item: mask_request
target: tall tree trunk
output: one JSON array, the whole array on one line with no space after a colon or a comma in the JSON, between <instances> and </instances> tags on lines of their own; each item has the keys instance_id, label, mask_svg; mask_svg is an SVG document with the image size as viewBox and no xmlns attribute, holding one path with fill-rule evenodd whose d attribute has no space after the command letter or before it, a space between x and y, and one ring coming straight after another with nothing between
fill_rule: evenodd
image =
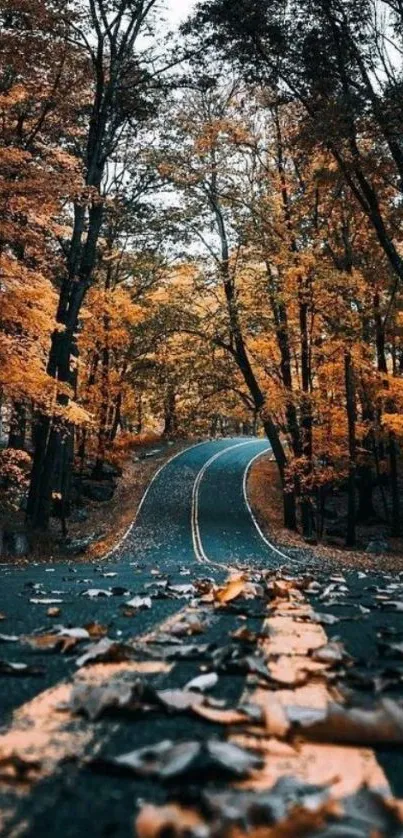
<instances>
[{"instance_id":1,"label":"tall tree trunk","mask_svg":"<svg viewBox=\"0 0 403 838\"><path fill-rule=\"evenodd\" d=\"M393 536L399 536L401 531L400 516L400 502L398 480L398 470L397 447L396 437L394 431L389 432L388 446L392 502L392 512L391 531ZM385 335L385 330L380 313L380 305L379 294L375 294L374 303L376 330L376 341L378 368L379 372L387 374L386 344ZM396 412L396 405L392 399L388 399L386 406L387 410L392 413ZM389 385L385 378L385 386Z\"/></svg>"},{"instance_id":2,"label":"tall tree trunk","mask_svg":"<svg viewBox=\"0 0 403 838\"><path fill-rule=\"evenodd\" d=\"M376 441L372 427L365 435L362 441L362 447L365 453L361 454L360 461L357 465L357 475L358 479L357 483L358 497L357 522L367 523L376 517L376 512L373 500L374 481L373 472L373 461L376 444ZM368 423L370 426L374 423L375 417L373 407L370 401L364 392L362 400L362 418L364 423Z\"/></svg>"},{"instance_id":3,"label":"tall tree trunk","mask_svg":"<svg viewBox=\"0 0 403 838\"><path fill-rule=\"evenodd\" d=\"M116 438L119 427L122 427L122 417L121 410L122 406L123 394L122 390L120 390L116 398L115 403L113 417L109 434L109 440L112 444Z\"/></svg>"},{"instance_id":4,"label":"tall tree trunk","mask_svg":"<svg viewBox=\"0 0 403 838\"><path fill-rule=\"evenodd\" d=\"M301 500L301 513L303 536L310 537L312 533L312 506L307 486L312 470L312 414L310 392L310 366L308 324L308 304L303 298L306 292L303 288L300 292L299 318L300 322L301 348L301 364L302 386L301 411L302 443L302 452L304 460Z\"/></svg>"},{"instance_id":5,"label":"tall tree trunk","mask_svg":"<svg viewBox=\"0 0 403 838\"><path fill-rule=\"evenodd\" d=\"M176 393L172 387L168 386L164 401L164 425L163 436L172 436L177 430L176 407Z\"/></svg>"},{"instance_id":6,"label":"tall tree trunk","mask_svg":"<svg viewBox=\"0 0 403 838\"><path fill-rule=\"evenodd\" d=\"M69 273L62 284L56 321L65 328L55 329L52 338L47 371L58 383L74 389L75 373L71 366L71 360L77 355L76 336L81 306L91 282L92 274L95 265L97 244L103 217L103 204L97 202L92 205L89 213L87 239L82 247L82 239L84 228L85 215L82 206L76 207L75 220L69 263ZM63 452L74 443L74 428L71 423L62 419L56 411L53 415L41 415L38 422L36 441L27 507L27 519L34 528L47 529L52 507L52 495L55 490L56 471L60 462L67 468L71 462L71 456L65 457ZM59 410L67 407L69 400L68 392L58 392L56 403ZM67 488L70 483L70 477L66 476L58 483Z\"/></svg>"},{"instance_id":7,"label":"tall tree trunk","mask_svg":"<svg viewBox=\"0 0 403 838\"><path fill-rule=\"evenodd\" d=\"M109 397L109 373L110 359L109 338L110 318L105 315L103 319L104 331L104 345L101 354L101 400L99 421L97 455L93 472L94 477L101 476L106 456L106 450L108 434L108 413L110 400Z\"/></svg>"},{"instance_id":8,"label":"tall tree trunk","mask_svg":"<svg viewBox=\"0 0 403 838\"><path fill-rule=\"evenodd\" d=\"M389 434L389 447L390 469L391 482L392 504L392 521L391 532L392 536L397 537L401 535L400 508L400 501L398 479L397 444L395 434L391 431Z\"/></svg>"},{"instance_id":9,"label":"tall tree trunk","mask_svg":"<svg viewBox=\"0 0 403 838\"><path fill-rule=\"evenodd\" d=\"M356 520L356 416L355 390L353 364L350 352L346 351L344 357L346 404L348 431L349 464L348 473L348 510L346 540L346 546L351 547L355 547L356 536L355 532Z\"/></svg>"},{"instance_id":10,"label":"tall tree trunk","mask_svg":"<svg viewBox=\"0 0 403 838\"><path fill-rule=\"evenodd\" d=\"M217 172L215 156L212 151L211 192L209 198L210 205L215 217L221 245L221 252L220 271L226 302L229 321L230 345L230 350L251 396L256 413L261 417L264 429L271 445L282 483L284 502L284 526L295 531L297 527L294 493L287 493L286 474L287 458L278 430L271 417L266 411L265 398L252 367L244 339L239 313L234 278L231 273L230 264L230 253L224 216L221 207L217 187Z\"/></svg>"}]
</instances>

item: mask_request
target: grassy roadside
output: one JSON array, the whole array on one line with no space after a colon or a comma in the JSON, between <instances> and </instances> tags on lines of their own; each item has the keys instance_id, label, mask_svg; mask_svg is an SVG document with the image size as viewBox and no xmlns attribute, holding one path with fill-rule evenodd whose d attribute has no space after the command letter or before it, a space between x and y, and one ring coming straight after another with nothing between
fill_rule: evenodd
<instances>
[{"instance_id":1,"label":"grassy roadside","mask_svg":"<svg viewBox=\"0 0 403 838\"><path fill-rule=\"evenodd\" d=\"M282 522L282 491L277 468L271 454L265 454L252 465L248 478L248 498L254 513L263 531L268 538L273 538L275 542L284 547L307 549L307 545L302 536L284 529ZM398 572L403 571L403 539L389 538L390 552L377 555L373 555L361 550L350 551L337 546L324 543L318 544L313 548L317 557L333 563L337 562L346 567L366 570ZM376 528L367 528L366 538L376 537L377 533Z\"/></svg>"},{"instance_id":2,"label":"grassy roadside","mask_svg":"<svg viewBox=\"0 0 403 838\"><path fill-rule=\"evenodd\" d=\"M29 564L33 562L45 563L72 560L85 563L105 558L122 537L135 517L138 507L146 489L158 469L176 454L192 445L192 440L181 440L170 443L155 440L134 448L124 464L122 477L118 479L116 490L112 499L101 503L85 499L85 506L88 516L86 520L68 524L68 535L70 539L84 539L94 533L101 535L87 549L83 554L72 556L64 546L60 531L60 523L53 519L48 533L36 536L32 552L26 559L9 559L14 565Z\"/></svg>"}]
</instances>

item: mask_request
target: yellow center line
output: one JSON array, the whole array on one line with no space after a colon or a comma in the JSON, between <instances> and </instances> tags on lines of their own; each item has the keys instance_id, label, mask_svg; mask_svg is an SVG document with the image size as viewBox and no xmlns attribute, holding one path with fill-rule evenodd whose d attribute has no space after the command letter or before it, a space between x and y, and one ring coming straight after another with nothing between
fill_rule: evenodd
<instances>
[{"instance_id":1,"label":"yellow center line","mask_svg":"<svg viewBox=\"0 0 403 838\"><path fill-rule=\"evenodd\" d=\"M265 732L257 728L243 734L232 736L232 740L246 747L258 748L264 755L264 768L250 781L242 785L256 789L270 789L280 777L290 775L307 783L320 784L330 784L332 794L336 799L351 794L364 784L374 790L381 790L391 796L389 784L372 748L322 743L314 743L301 740L291 744L282 740L281 730L286 718L286 708L292 706L311 708L321 710L326 709L329 703L343 700L330 685L324 674L329 667L325 664L316 662L309 656L311 652L328 644L328 637L321 625L313 620L313 610L300 593L293 588L288 601L282 597L270 604L271 613L267 618L264 625L265 638L259 647L268 659L271 674L285 686L272 692L262 688L247 688L243 696L243 701L257 704L262 708L266 721ZM311 622L300 622L301 618L312 618ZM294 686L302 680L307 681L300 686Z\"/></svg>"}]
</instances>

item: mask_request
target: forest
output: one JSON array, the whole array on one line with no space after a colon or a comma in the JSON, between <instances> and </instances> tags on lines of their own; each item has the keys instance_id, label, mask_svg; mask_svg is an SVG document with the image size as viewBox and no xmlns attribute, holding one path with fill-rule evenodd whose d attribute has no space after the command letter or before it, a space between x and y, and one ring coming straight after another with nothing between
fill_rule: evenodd
<instances>
[{"instance_id":1,"label":"forest","mask_svg":"<svg viewBox=\"0 0 403 838\"><path fill-rule=\"evenodd\" d=\"M56 525L66 535L80 478L102 479L109 469L120 468L138 441L145 438L186 439L248 434L266 436L272 448L282 489L285 528L299 531L307 541L321 541L327 526L327 503L336 493L341 499L343 544L354 548L357 526L380 520L388 537L401 535L403 363L403 109L403 5L401 0L201 0L178 28L168 26L164 4L156 0L0 0L0 138L0 531L13 515L34 533Z\"/></svg>"},{"instance_id":2,"label":"forest","mask_svg":"<svg viewBox=\"0 0 403 838\"><path fill-rule=\"evenodd\" d=\"M25 838L397 838L403 832L403 0L0 0L0 837Z\"/></svg>"}]
</instances>

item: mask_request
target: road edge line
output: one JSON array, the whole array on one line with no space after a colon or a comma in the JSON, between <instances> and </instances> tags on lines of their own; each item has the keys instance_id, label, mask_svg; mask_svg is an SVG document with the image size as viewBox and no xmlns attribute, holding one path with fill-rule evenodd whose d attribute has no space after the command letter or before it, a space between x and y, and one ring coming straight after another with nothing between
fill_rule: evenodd
<instances>
[{"instance_id":1,"label":"road edge line","mask_svg":"<svg viewBox=\"0 0 403 838\"><path fill-rule=\"evenodd\" d=\"M246 466L243 477L243 495L245 504L255 527L260 537L267 546L278 555L288 562L295 562L292 558L284 553L273 544L268 539L263 532L258 522L250 504L247 492L247 482L250 471L255 461L272 450L269 444L268 448L263 451L258 453Z\"/></svg>"},{"instance_id":2,"label":"road edge line","mask_svg":"<svg viewBox=\"0 0 403 838\"><path fill-rule=\"evenodd\" d=\"M116 552L117 552L131 533L133 529L150 490L154 482L165 468L182 455L204 444L208 444L212 440L205 440L189 446L173 455L158 468L146 488L142 496L134 517L132 521L127 529L114 547L102 556L101 559L105 560L111 557Z\"/></svg>"},{"instance_id":3,"label":"road edge line","mask_svg":"<svg viewBox=\"0 0 403 838\"><path fill-rule=\"evenodd\" d=\"M193 486L192 494L191 517L191 530L193 547L196 560L200 563L205 563L209 565L214 565L229 571L229 567L213 560L209 559L204 550L202 542L198 519L199 497L199 489L204 476L209 467L218 459L226 453L233 450L246 445L255 444L259 440L251 439L228 447L222 451L217 452L204 464L196 476Z\"/></svg>"}]
</instances>

